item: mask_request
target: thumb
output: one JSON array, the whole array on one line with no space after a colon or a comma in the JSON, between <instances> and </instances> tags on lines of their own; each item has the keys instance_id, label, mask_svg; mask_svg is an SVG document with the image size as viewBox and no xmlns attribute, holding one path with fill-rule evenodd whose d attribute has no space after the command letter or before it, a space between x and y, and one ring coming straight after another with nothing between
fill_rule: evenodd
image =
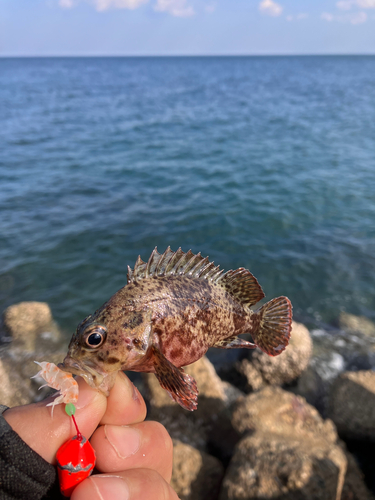
<instances>
[{"instance_id":1,"label":"thumb","mask_svg":"<svg viewBox=\"0 0 375 500\"><path fill-rule=\"evenodd\" d=\"M56 405L52 416L52 407L45 406L54 398L49 398L38 403L11 408L2 414L16 433L35 451L47 461L52 464L56 463L55 456L58 449L68 439L77 433L72 420L65 412L65 404ZM83 379L78 376L79 394L75 416L80 431L87 439L92 435L106 411L107 399L103 394L87 385Z\"/></svg>"}]
</instances>

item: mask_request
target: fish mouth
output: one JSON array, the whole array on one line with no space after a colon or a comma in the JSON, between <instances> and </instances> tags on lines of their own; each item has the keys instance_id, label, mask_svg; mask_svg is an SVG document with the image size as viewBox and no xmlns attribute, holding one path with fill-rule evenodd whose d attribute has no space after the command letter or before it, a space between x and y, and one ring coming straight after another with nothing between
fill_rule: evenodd
<instances>
[{"instance_id":1,"label":"fish mouth","mask_svg":"<svg viewBox=\"0 0 375 500\"><path fill-rule=\"evenodd\" d=\"M104 382L108 374L102 370L98 366L93 364L88 361L84 363L80 363L75 359L67 355L62 363L58 363L58 368L66 372L71 373L75 375L81 376L86 382L90 386L94 388L98 389L106 395L108 395L108 390Z\"/></svg>"}]
</instances>

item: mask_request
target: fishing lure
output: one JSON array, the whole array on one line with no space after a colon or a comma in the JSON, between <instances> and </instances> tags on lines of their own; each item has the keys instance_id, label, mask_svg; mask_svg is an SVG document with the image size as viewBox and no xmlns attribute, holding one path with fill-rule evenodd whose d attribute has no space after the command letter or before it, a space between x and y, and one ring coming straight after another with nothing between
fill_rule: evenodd
<instances>
[{"instance_id":1,"label":"fishing lure","mask_svg":"<svg viewBox=\"0 0 375 500\"><path fill-rule=\"evenodd\" d=\"M95 452L90 443L80 432L74 416L75 410L75 403L77 403L79 390L78 385L71 374L61 371L54 363L44 362L34 362L42 368L33 378L40 376L47 382L42 387L48 386L58 391L53 402L46 406L52 406L52 416L55 405L65 403L65 411L72 419L76 429L77 434L64 443L57 451L56 456L61 493L66 497L70 497L75 487L92 473L96 460Z\"/></svg>"},{"instance_id":2,"label":"fishing lure","mask_svg":"<svg viewBox=\"0 0 375 500\"><path fill-rule=\"evenodd\" d=\"M66 497L70 497L75 487L90 475L94 468L96 461L96 457L95 452L90 443L80 432L74 417L75 407L72 403L68 403L65 408L66 413L72 418L77 431L77 435L72 437L61 446L57 452L56 456L61 493Z\"/></svg>"},{"instance_id":3,"label":"fishing lure","mask_svg":"<svg viewBox=\"0 0 375 500\"><path fill-rule=\"evenodd\" d=\"M79 391L77 383L71 374L60 370L54 363L46 362L39 362L35 361L42 369L32 378L41 377L46 381L46 384L42 385L39 390L47 386L57 390L58 391L53 402L46 405L48 406L52 406L52 416L55 405L63 403L68 404L77 404Z\"/></svg>"}]
</instances>

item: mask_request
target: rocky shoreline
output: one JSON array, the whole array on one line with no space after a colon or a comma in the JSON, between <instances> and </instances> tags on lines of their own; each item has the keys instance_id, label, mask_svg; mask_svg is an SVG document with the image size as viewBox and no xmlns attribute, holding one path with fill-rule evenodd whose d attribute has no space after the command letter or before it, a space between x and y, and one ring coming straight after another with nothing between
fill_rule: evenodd
<instances>
[{"instance_id":1,"label":"rocky shoreline","mask_svg":"<svg viewBox=\"0 0 375 500\"><path fill-rule=\"evenodd\" d=\"M145 374L135 381L149 406L148 419L159 421L166 427L174 441L174 467L172 485L182 500L248 500L252 499L329 500L374 500L375 454L375 370L331 371L328 377L324 377L324 364L319 366L313 352L314 337L303 324L294 323L290 345L286 351L276 358L271 358L258 350L245 353L243 359L217 372L206 356L186 369L197 381L200 395L198 410L190 413L181 408L171 400L152 374ZM2 380L0 391L0 403L14 406L42 399L48 390L38 391L39 381L29 379L36 371L34 360L62 361L66 351L66 343L53 319L49 306L45 303L25 302L9 307L3 314L1 330L0 373ZM375 339L375 325L364 318L344 314L341 320L348 333L341 340L341 345L357 335L365 335ZM375 350L370 350L365 356L375 356Z\"/></svg>"}]
</instances>

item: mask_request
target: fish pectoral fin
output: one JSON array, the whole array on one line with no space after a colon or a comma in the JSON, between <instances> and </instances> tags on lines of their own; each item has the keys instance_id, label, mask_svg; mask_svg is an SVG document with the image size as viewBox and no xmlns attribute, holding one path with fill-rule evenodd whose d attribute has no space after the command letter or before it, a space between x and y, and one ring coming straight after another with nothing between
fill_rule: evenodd
<instances>
[{"instance_id":1,"label":"fish pectoral fin","mask_svg":"<svg viewBox=\"0 0 375 500\"><path fill-rule=\"evenodd\" d=\"M171 363L160 351L157 347L152 346L152 350L155 372L155 374L162 388L168 392L174 401L187 410L192 411L196 409L198 404L197 400L198 394L197 385L195 379L184 372L183 368L178 368Z\"/></svg>"},{"instance_id":2,"label":"fish pectoral fin","mask_svg":"<svg viewBox=\"0 0 375 500\"><path fill-rule=\"evenodd\" d=\"M213 346L213 347L225 349L241 348L254 349L258 346L257 345L250 342L237 337L238 336L233 336L228 338L217 341Z\"/></svg>"}]
</instances>

